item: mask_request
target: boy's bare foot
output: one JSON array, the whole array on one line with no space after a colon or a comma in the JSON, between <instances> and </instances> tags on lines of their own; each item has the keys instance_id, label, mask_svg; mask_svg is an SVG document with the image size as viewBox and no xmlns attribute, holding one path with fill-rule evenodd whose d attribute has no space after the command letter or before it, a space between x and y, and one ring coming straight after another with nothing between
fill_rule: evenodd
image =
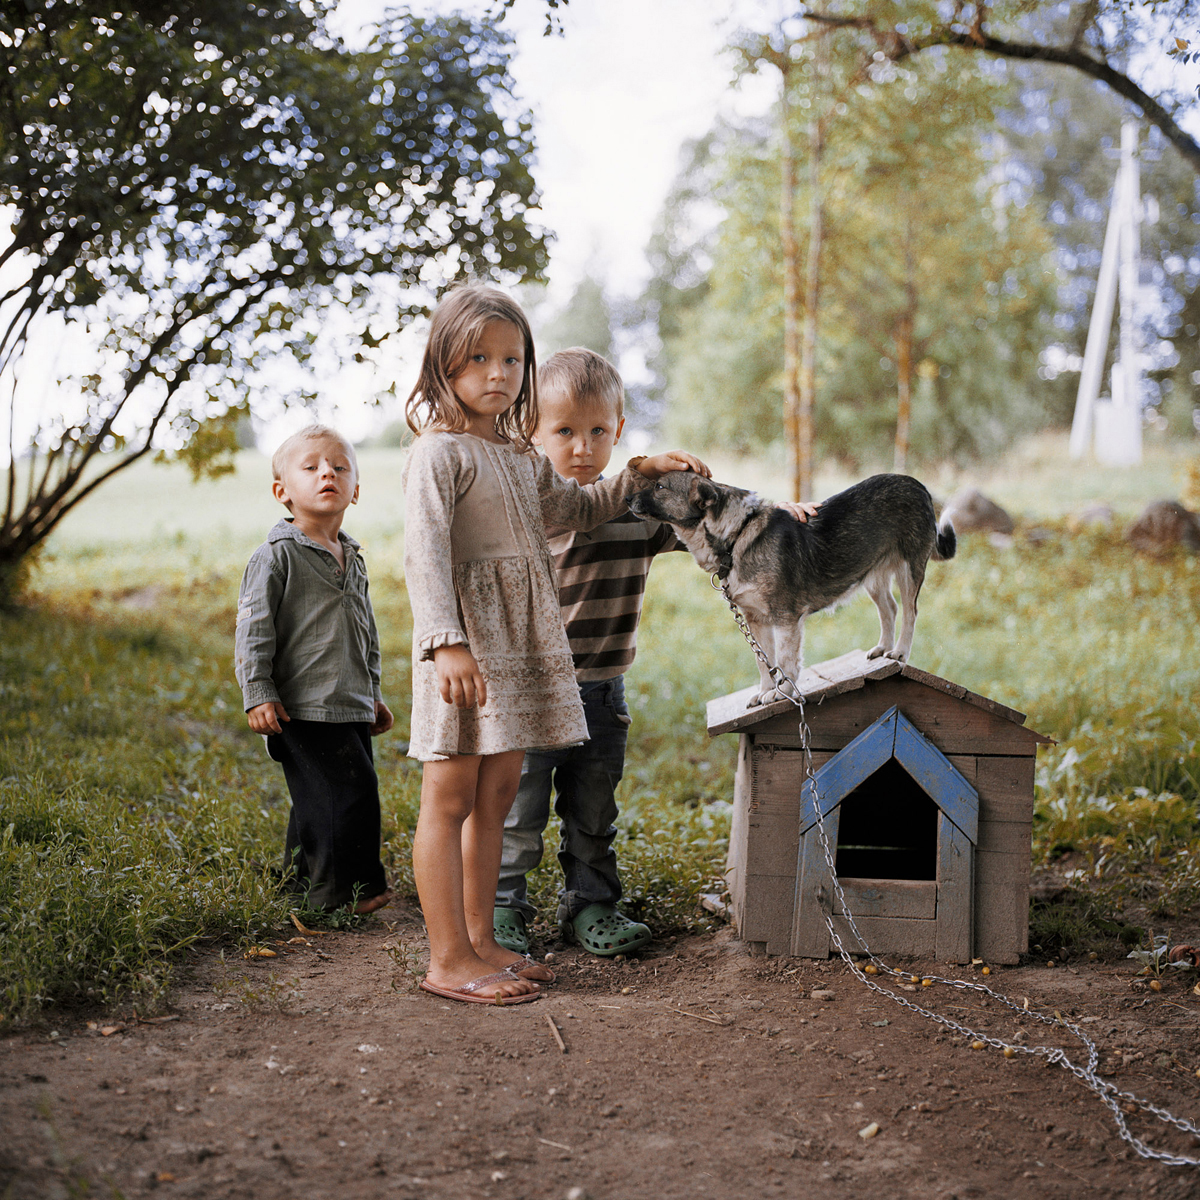
<instances>
[{"instance_id":1,"label":"boy's bare foot","mask_svg":"<svg viewBox=\"0 0 1200 1200\"><path fill-rule=\"evenodd\" d=\"M393 897L391 890L386 890L377 895L357 902L352 910L355 915L365 915L373 912L387 905Z\"/></svg>"}]
</instances>

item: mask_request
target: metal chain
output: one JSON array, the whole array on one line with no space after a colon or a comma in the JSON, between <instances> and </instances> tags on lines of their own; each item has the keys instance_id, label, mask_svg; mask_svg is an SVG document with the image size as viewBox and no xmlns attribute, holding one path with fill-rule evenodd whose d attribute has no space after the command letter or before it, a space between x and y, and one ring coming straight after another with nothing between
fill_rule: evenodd
<instances>
[{"instance_id":1,"label":"metal chain","mask_svg":"<svg viewBox=\"0 0 1200 1200\"><path fill-rule=\"evenodd\" d=\"M1200 1166L1200 1158L1154 1150L1129 1130L1125 1117L1133 1108L1149 1114L1164 1123L1200 1139L1200 1127L1134 1094L1120 1089L1098 1076L1099 1053L1095 1042L1077 1026L1056 1013L1052 1016L1028 1008L978 982L931 975L916 976L895 969L876 956L856 925L837 874L834 856L823 817L815 773L812 765L811 738L801 688L778 666L770 662L724 582L714 573L711 585L722 593L741 632L776 687L776 691L799 711L799 731L804 763L804 784L811 792L819 838L837 904L826 904L827 897L818 893L832 943L853 974L871 990L967 1039L1000 1050L1009 1058L1022 1054L1039 1057L1068 1071L1082 1081L1112 1113L1119 1135L1142 1157L1169 1165ZM1086 1051L1087 1065L1075 1064L1060 1047L1024 1046L982 1033L898 995L867 976L844 945L834 925L833 913L838 906L860 949L879 973L924 986L942 984L960 991L981 993L1015 1012L1048 1026L1064 1028L1072 1034ZM784 690L783 683L792 689L791 696Z\"/></svg>"}]
</instances>

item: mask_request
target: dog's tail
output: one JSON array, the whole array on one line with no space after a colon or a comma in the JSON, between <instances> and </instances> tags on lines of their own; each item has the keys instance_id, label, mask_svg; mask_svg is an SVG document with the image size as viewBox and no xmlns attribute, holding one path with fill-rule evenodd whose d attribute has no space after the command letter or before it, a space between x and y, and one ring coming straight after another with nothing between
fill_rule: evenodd
<instances>
[{"instance_id":1,"label":"dog's tail","mask_svg":"<svg viewBox=\"0 0 1200 1200\"><path fill-rule=\"evenodd\" d=\"M956 534L952 523L947 517L943 516L937 531L935 548L931 556L935 561L943 561L951 559L955 556L957 545Z\"/></svg>"}]
</instances>

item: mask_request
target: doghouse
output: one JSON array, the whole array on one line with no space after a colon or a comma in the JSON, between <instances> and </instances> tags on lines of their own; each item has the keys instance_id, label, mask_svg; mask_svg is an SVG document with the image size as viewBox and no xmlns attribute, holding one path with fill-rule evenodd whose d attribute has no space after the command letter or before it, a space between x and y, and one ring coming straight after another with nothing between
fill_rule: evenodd
<instances>
[{"instance_id":1,"label":"doghouse","mask_svg":"<svg viewBox=\"0 0 1200 1200\"><path fill-rule=\"evenodd\" d=\"M943 962L966 962L977 956L998 963L1013 963L1028 946L1028 900L1036 750L1052 740L1024 727L1025 715L919 669L858 650L804 670L800 677L821 810L846 902L861 933L876 953L934 957ZM761 952L827 958L832 948L825 915L835 898L817 827L811 785L805 783L797 709L788 701L747 709L758 685L709 701L708 733L740 733L727 880L738 936ZM840 911L833 914L836 928L848 950L858 947Z\"/></svg>"}]
</instances>

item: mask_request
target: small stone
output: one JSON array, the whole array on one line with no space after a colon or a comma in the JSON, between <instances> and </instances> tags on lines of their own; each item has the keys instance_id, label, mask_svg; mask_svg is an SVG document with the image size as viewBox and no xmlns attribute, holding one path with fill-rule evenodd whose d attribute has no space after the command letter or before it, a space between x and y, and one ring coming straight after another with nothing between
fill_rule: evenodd
<instances>
[{"instance_id":1,"label":"small stone","mask_svg":"<svg viewBox=\"0 0 1200 1200\"><path fill-rule=\"evenodd\" d=\"M544 962L548 963L552 963L555 959L555 954L552 952L547 952L544 957Z\"/></svg>"},{"instance_id":2,"label":"small stone","mask_svg":"<svg viewBox=\"0 0 1200 1200\"><path fill-rule=\"evenodd\" d=\"M827 989L814 989L810 994L810 998L819 1001L833 1001L835 998L835 993Z\"/></svg>"},{"instance_id":3,"label":"small stone","mask_svg":"<svg viewBox=\"0 0 1200 1200\"><path fill-rule=\"evenodd\" d=\"M877 1123L873 1122L858 1131L858 1136L865 1140L869 1140L875 1137L880 1131L880 1127Z\"/></svg>"},{"instance_id":4,"label":"small stone","mask_svg":"<svg viewBox=\"0 0 1200 1200\"><path fill-rule=\"evenodd\" d=\"M764 1006L764 1002L758 999L749 1001L747 1007L755 1011L761 1010Z\"/></svg>"}]
</instances>

